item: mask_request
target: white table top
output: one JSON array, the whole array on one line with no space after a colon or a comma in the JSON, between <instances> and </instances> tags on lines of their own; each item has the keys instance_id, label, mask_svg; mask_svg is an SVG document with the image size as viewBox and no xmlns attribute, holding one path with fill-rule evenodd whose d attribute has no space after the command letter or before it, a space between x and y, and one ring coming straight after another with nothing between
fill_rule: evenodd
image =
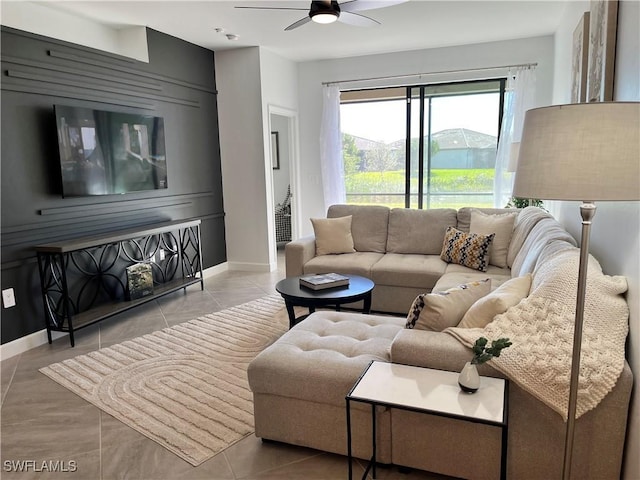
<instances>
[{"instance_id":1,"label":"white table top","mask_svg":"<svg viewBox=\"0 0 640 480\"><path fill-rule=\"evenodd\" d=\"M463 392L457 383L458 373L377 361L374 361L356 385L348 397L353 400L360 400L448 415L452 415L502 424L503 420L505 389L505 380L481 376L481 385L477 392L470 394Z\"/></svg>"}]
</instances>

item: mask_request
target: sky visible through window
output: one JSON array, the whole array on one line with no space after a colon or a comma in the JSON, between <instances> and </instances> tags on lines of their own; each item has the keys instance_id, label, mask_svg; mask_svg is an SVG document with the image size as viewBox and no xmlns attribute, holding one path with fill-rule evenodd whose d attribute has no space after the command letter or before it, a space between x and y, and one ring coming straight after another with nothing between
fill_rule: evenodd
<instances>
[{"instance_id":1,"label":"sky visible through window","mask_svg":"<svg viewBox=\"0 0 640 480\"><path fill-rule=\"evenodd\" d=\"M341 104L341 131L345 133L375 141L388 143L404 139L406 130L406 100L397 100L363 103ZM489 94L464 95L448 97L442 97L434 99L434 110L432 114L432 133L451 128L463 128L491 135L497 137L497 109L499 105L499 94L494 92ZM418 138L418 125L412 124L412 137Z\"/></svg>"}]
</instances>

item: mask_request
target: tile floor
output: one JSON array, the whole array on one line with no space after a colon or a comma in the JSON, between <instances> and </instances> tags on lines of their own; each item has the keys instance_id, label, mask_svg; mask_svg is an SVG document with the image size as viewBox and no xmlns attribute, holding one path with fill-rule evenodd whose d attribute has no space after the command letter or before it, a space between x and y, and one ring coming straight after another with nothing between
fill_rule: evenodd
<instances>
[{"instance_id":1,"label":"tile floor","mask_svg":"<svg viewBox=\"0 0 640 480\"><path fill-rule=\"evenodd\" d=\"M275 283L284 277L284 261L280 252L278 271L268 273L227 272L206 279L204 292L197 286L188 287L186 294L181 291L77 332L75 348L70 348L67 336L1 362L1 458L0 477L4 479L76 479L81 480L134 479L157 480L192 479L224 480L309 479L327 480L347 478L347 461L345 457L279 443L264 443L252 434L196 468L162 447L52 381L38 371L41 367L192 319L198 316L239 304L273 293ZM41 468L42 461L61 461L68 468L74 462L78 470L66 473L36 472L33 467L23 472L9 471L13 460L33 460ZM417 470L406 474L393 467L377 469L379 479L433 480L446 478ZM365 470L359 461L355 466L355 477L360 478Z\"/></svg>"}]
</instances>

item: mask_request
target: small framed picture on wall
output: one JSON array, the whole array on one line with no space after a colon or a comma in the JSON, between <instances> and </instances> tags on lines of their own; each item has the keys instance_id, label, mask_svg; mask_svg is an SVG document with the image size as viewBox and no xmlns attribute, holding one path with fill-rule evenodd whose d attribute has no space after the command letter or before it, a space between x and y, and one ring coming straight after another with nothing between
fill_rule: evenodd
<instances>
[{"instance_id":1,"label":"small framed picture on wall","mask_svg":"<svg viewBox=\"0 0 640 480\"><path fill-rule=\"evenodd\" d=\"M275 170L280 169L279 146L279 136L278 132L271 132L271 158L272 168Z\"/></svg>"}]
</instances>

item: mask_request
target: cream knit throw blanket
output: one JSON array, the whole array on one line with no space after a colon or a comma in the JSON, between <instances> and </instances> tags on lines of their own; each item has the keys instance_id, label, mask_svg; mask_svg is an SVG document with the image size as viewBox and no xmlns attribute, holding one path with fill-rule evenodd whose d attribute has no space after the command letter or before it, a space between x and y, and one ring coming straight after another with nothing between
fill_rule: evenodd
<instances>
[{"instance_id":1,"label":"cream knit throw blanket","mask_svg":"<svg viewBox=\"0 0 640 480\"><path fill-rule=\"evenodd\" d=\"M529 297L500 315L485 327L468 329L455 327L445 330L470 348L478 337L483 336L491 340L507 336L514 344L502 352L501 356L490 361L491 366L505 374L509 379L559 413L566 422L568 405L570 369L572 355L579 258L579 249L573 248L559 252L543 262L535 272ZM625 359L625 341L628 331L628 306L622 294L628 289L625 277L604 275L598 262L590 255L587 276L587 283L576 419L593 408L613 389L623 368Z\"/></svg>"}]
</instances>

